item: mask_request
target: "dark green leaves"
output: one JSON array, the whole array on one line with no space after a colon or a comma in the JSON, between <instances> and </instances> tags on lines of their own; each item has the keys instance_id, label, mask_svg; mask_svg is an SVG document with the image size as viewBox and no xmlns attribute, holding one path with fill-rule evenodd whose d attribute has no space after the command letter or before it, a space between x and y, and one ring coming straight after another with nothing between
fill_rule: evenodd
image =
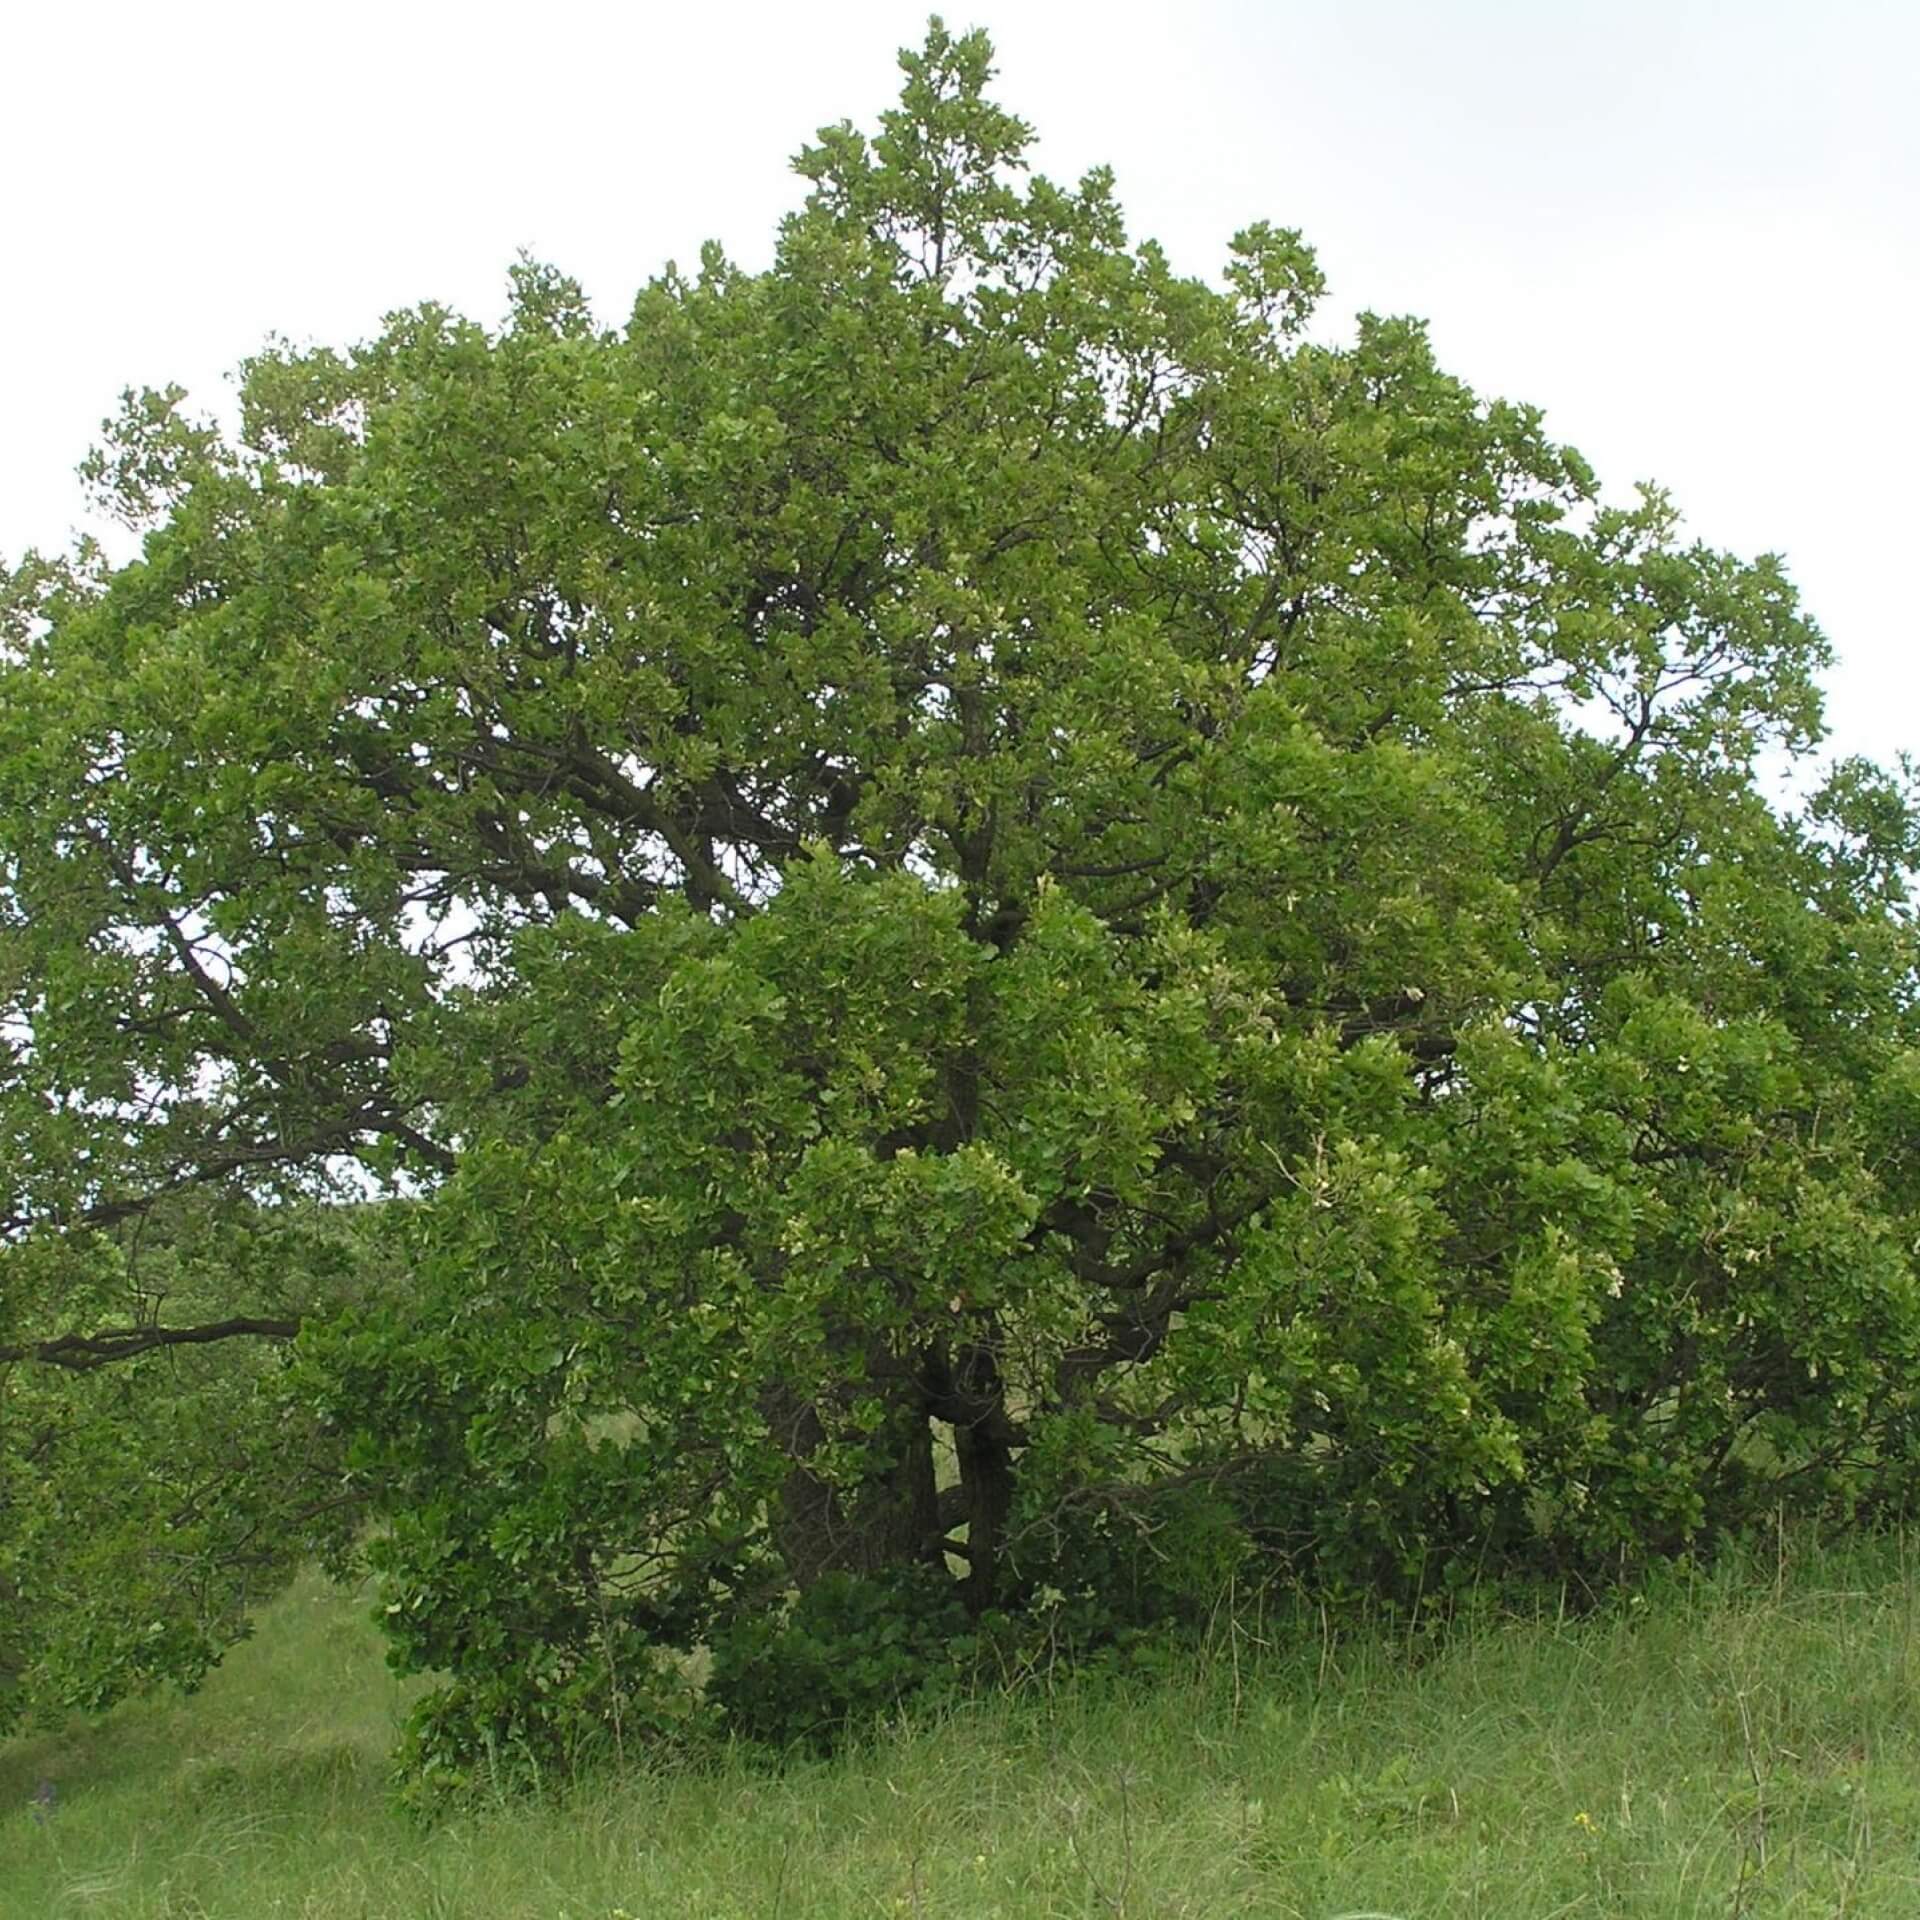
<instances>
[{"instance_id":1,"label":"dark green leaves","mask_svg":"<svg viewBox=\"0 0 1920 1920\"><path fill-rule=\"evenodd\" d=\"M876 137L829 128L798 162L810 190L761 274L710 248L604 332L563 273L522 261L498 331L425 306L351 351L268 349L246 370L239 444L186 422L172 393L131 401L94 472L149 536L127 568L28 560L9 580L0 635L0 1347L24 1353L130 1324L208 1333L173 1396L153 1351L127 1408L17 1367L0 1473L0 1575L29 1597L76 1591L59 1524L110 1439L193 1463L217 1433L233 1472L158 1518L129 1481L97 1478L123 1559L141 1526L195 1569L271 1532L270 1570L313 1545L303 1475L373 1516L396 1659L447 1675L408 1751L447 1782L510 1747L536 1768L685 1705L671 1651L732 1633L732 1710L778 1726L842 1643L877 1661L834 1711L890 1700L953 1636L908 1632L873 1595L929 1592L928 1621L1068 1606L1076 1642L1210 1603L1209 1580L1308 1579L1325 1592L1416 1590L1438 1562L1600 1573L1796 1500L1843 1511L1900 1499L1911 1467L1919 1327L1912 795L1877 769L1841 767L1802 819L1769 808L1754 770L1817 739L1824 646L1779 569L1689 544L1657 490L1615 507L1531 407L1483 398L1441 369L1418 321L1368 315L1345 346L1306 337L1322 276L1297 233L1245 227L1216 288L1128 240L1106 173L1064 188L1027 170L1028 128L992 102L987 42L933 25ZM220 1606L111 1613L63 1669L43 1617L4 1661L54 1699L203 1667L250 1592L223 1573ZM141 1225L205 1204L238 1256L155 1302L131 1287ZM317 1203L356 1249L352 1285L260 1254ZM303 1323L292 1372L207 1329ZM311 1443L284 1477L257 1441L267 1406ZM55 1436L46 1493L21 1449L38 1420Z\"/></svg>"}]
</instances>

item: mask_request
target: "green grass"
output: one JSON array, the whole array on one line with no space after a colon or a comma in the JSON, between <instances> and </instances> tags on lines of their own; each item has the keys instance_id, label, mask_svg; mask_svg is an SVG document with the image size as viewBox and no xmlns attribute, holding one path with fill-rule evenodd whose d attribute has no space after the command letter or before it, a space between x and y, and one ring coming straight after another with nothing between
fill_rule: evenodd
<instances>
[{"instance_id":1,"label":"green grass","mask_svg":"<svg viewBox=\"0 0 1920 1920\"><path fill-rule=\"evenodd\" d=\"M478 1807L427 1831L388 1810L383 1764L403 1695L383 1671L363 1606L313 1580L297 1586L198 1697L137 1703L98 1723L0 1744L0 1920L276 1920L656 1920L1103 1917L1107 1920L1380 1914L1423 1920L1567 1920L1571 1916L1837 1916L1907 1920L1920 1913L1920 1571L1892 1541L1667 1586L1648 1601L1586 1619L1481 1619L1420 1659L1385 1633L1265 1652L1236 1636L1153 1688L1070 1683L952 1713L935 1725L883 1733L850 1757L768 1775L741 1761L642 1770L545 1803ZM58 1794L51 1811L32 1805L46 1779Z\"/></svg>"}]
</instances>

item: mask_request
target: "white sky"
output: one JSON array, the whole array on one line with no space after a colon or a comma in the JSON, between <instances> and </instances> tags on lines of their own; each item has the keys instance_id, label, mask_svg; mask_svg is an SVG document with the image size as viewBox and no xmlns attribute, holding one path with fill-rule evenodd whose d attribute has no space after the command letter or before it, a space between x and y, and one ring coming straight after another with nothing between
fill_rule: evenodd
<instances>
[{"instance_id":1,"label":"white sky","mask_svg":"<svg viewBox=\"0 0 1920 1920\"><path fill-rule=\"evenodd\" d=\"M1427 316L1443 362L1481 388L1545 406L1550 429L1583 449L1615 492L1644 477L1670 487L1698 537L1745 552L1781 551L1843 659L1830 687L1835 749L1885 757L1920 744L1920 530L1913 523L1920 436L1920 0L1192 0L1178 6L950 0L950 26L987 25L999 51L1001 101L1038 127L1037 166L1061 179L1110 161L1135 233L1157 235L1185 270L1214 273L1233 230L1257 217L1305 229L1332 281L1329 307ZM713 236L746 265L765 264L776 219L799 197L786 160L823 121L871 122L896 91L895 48L922 35L926 6L874 0L467 4L99 4L23 6L5 34L0 203L10 265L0 306L0 556L62 543L85 511L71 472L122 386L178 381L216 407L228 372L271 333L342 344L370 333L384 312L431 296L491 321L519 247L574 273L612 320L648 275Z\"/></svg>"}]
</instances>

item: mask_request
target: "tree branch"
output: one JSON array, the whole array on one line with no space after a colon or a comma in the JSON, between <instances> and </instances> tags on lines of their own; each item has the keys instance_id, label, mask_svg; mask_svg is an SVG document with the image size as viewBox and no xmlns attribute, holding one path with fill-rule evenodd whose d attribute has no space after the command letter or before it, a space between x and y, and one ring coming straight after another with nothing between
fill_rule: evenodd
<instances>
[{"instance_id":1,"label":"tree branch","mask_svg":"<svg viewBox=\"0 0 1920 1920\"><path fill-rule=\"evenodd\" d=\"M303 1324L298 1318L235 1318L191 1327L140 1326L104 1329L89 1335L70 1334L43 1341L0 1348L0 1364L33 1361L83 1372L164 1348L213 1344L236 1338L293 1339Z\"/></svg>"}]
</instances>

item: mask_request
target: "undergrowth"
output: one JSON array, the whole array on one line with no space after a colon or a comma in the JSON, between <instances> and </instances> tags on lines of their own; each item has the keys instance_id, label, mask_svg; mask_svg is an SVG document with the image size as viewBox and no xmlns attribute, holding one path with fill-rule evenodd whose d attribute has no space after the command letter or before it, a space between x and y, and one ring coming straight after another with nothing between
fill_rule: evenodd
<instances>
[{"instance_id":1,"label":"undergrowth","mask_svg":"<svg viewBox=\"0 0 1920 1920\"><path fill-rule=\"evenodd\" d=\"M583 1788L475 1797L432 1826L394 1813L386 1764L406 1694L384 1670L364 1599L303 1579L204 1689L0 1745L0 1915L6 1920L656 1920L881 1920L1162 1920L1239 1915L1301 1920L1379 1913L1401 1920L1758 1919L1769 1915L1905 1920L1920 1909L1920 1572L1893 1539L1831 1548L1792 1542L1712 1573L1679 1573L1583 1619L1547 1599L1530 1612L1486 1605L1429 1634L1218 1625L1202 1649L1152 1678L1037 1671L1016 1692L952 1701L916 1722L879 1723L834 1759L717 1749L698 1759L636 1755Z\"/></svg>"}]
</instances>

